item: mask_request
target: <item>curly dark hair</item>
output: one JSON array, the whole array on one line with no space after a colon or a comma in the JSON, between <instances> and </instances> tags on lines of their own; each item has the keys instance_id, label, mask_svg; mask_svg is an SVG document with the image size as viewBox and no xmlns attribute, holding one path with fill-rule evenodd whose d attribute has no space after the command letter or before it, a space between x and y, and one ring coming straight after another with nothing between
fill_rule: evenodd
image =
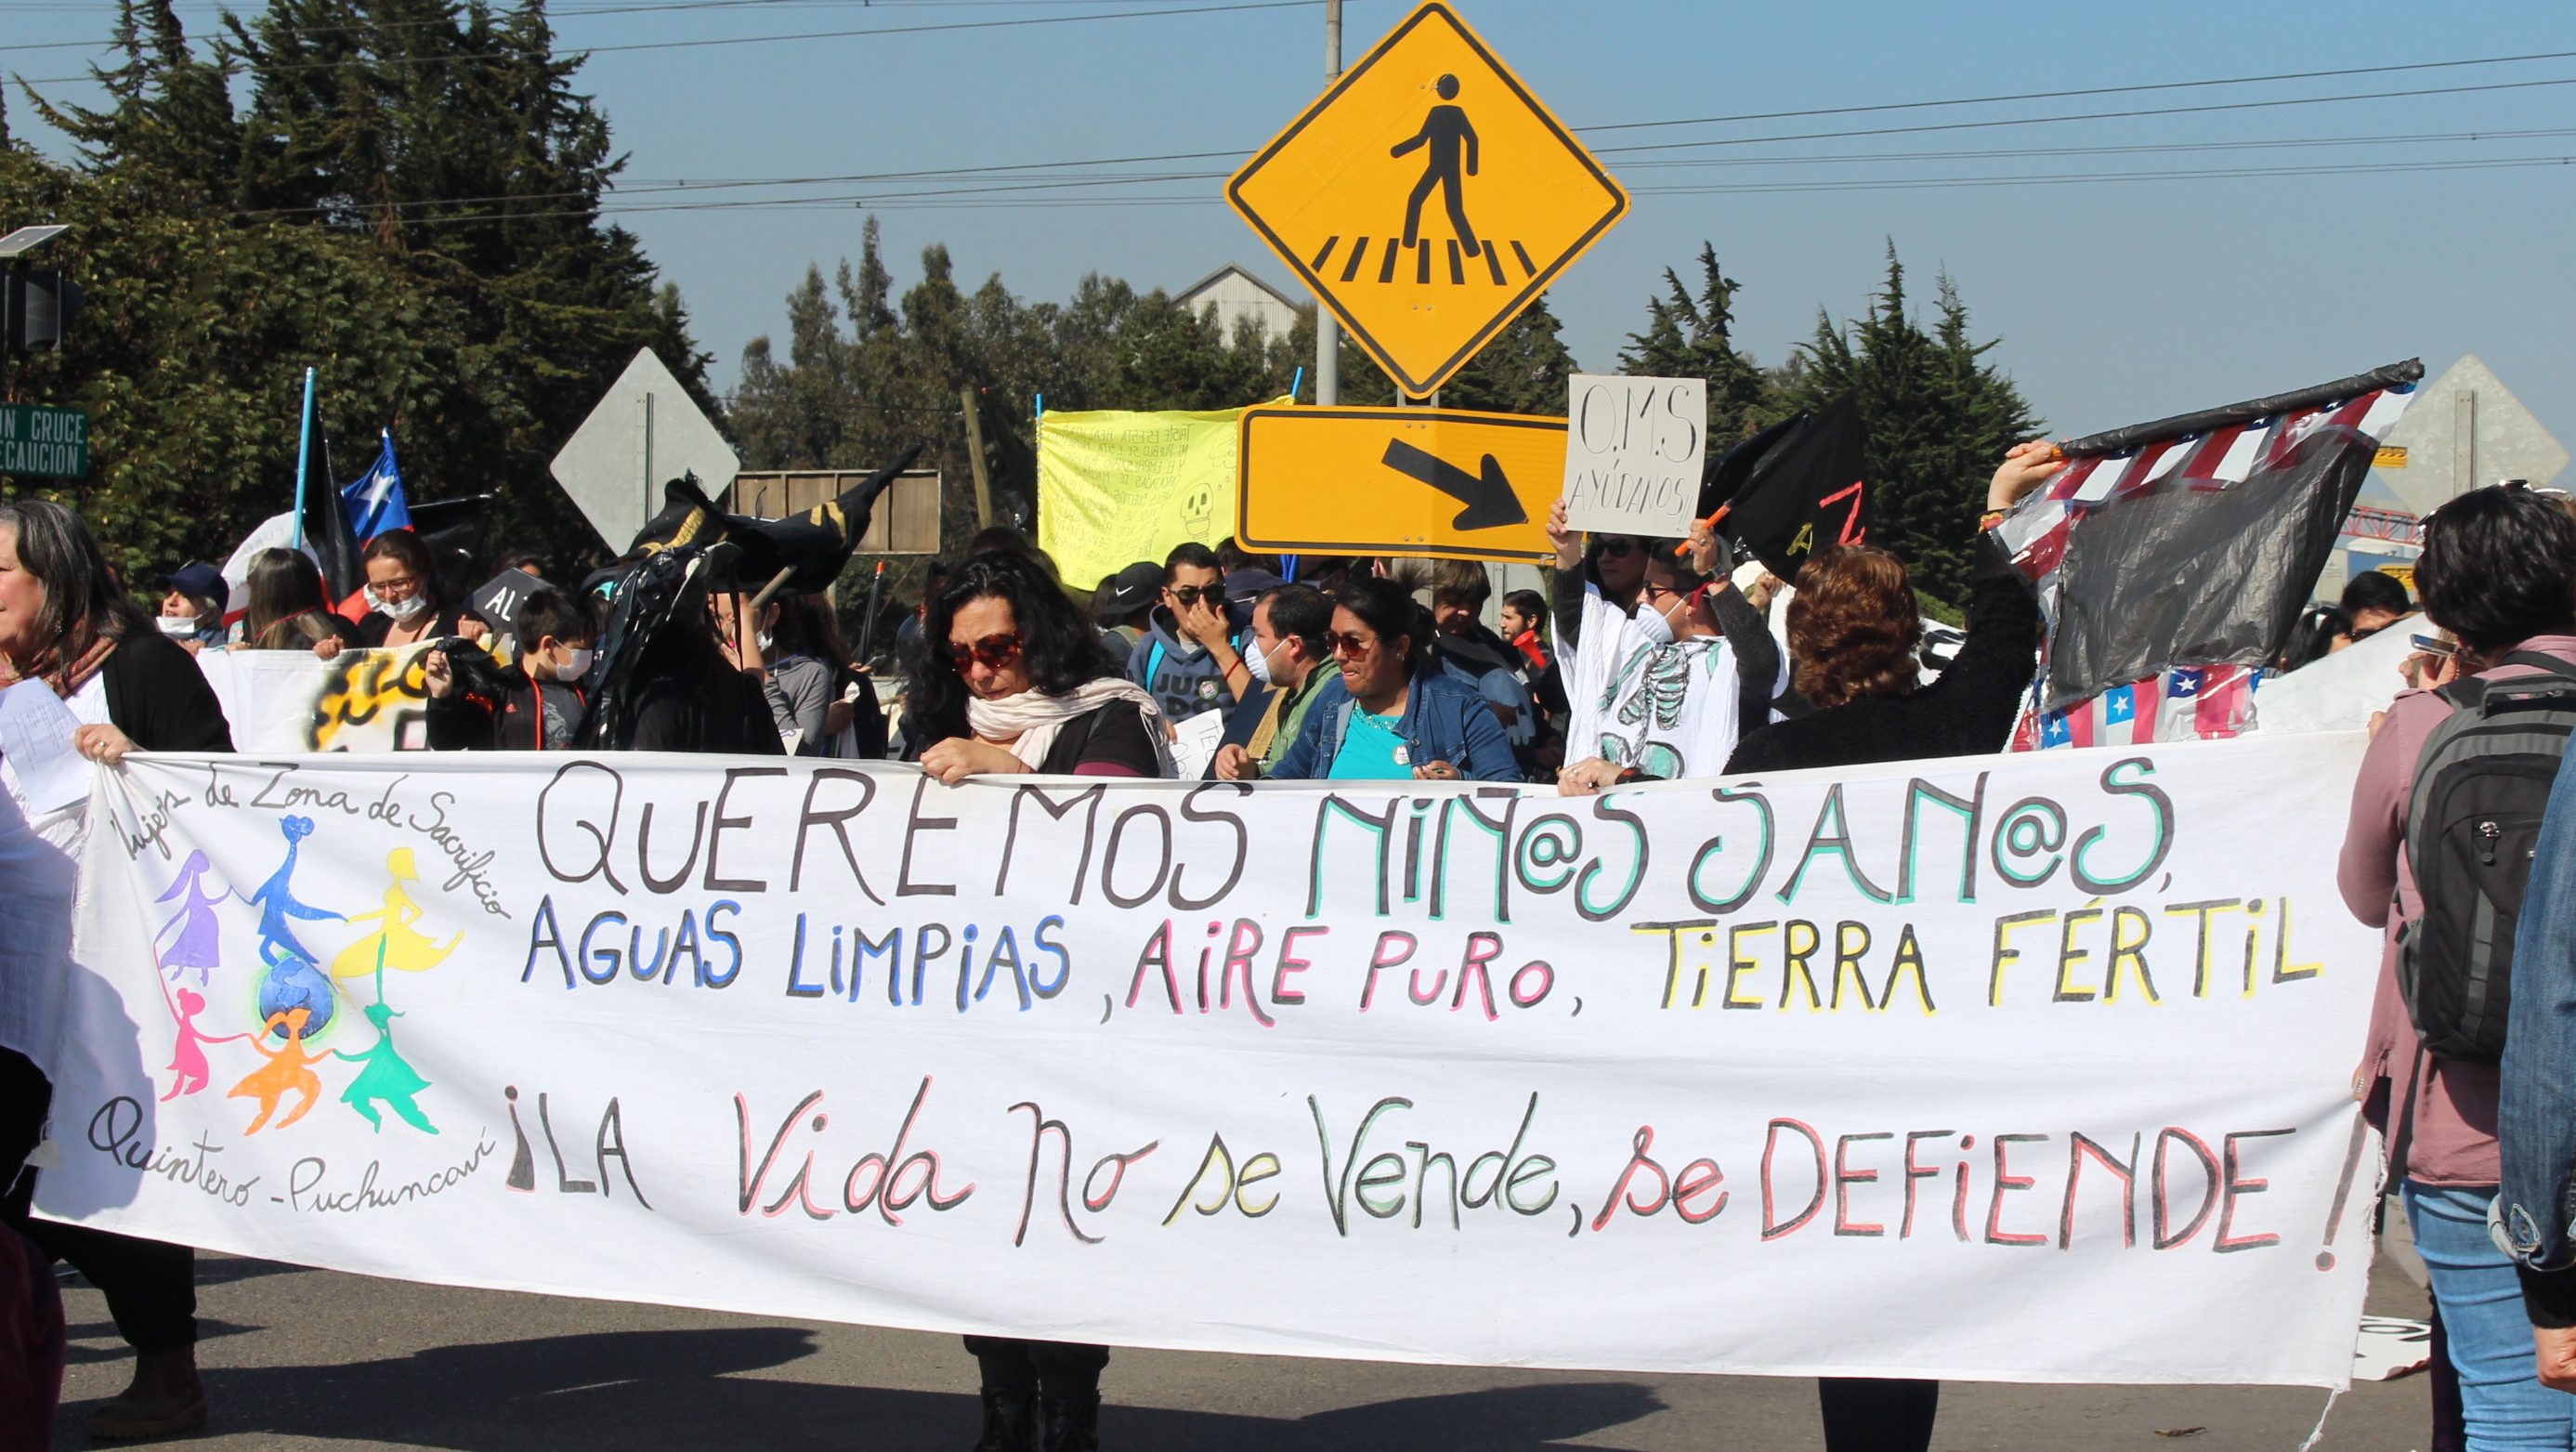
<instances>
[{"instance_id":1,"label":"curly dark hair","mask_svg":"<svg viewBox=\"0 0 2576 1452\"><path fill-rule=\"evenodd\" d=\"M940 592L931 599L911 651L907 712L919 728L907 733L923 743L971 734L967 719L968 690L949 653L949 630L957 610L971 601L995 597L1009 603L1033 689L1048 695L1063 695L1092 681L1122 675L1120 664L1109 656L1098 633L1036 562L1017 552L995 552L970 558L949 576Z\"/></svg>"},{"instance_id":2,"label":"curly dark hair","mask_svg":"<svg viewBox=\"0 0 2576 1452\"><path fill-rule=\"evenodd\" d=\"M2533 636L2576 632L2576 519L2548 499L2520 486L2494 486L2464 493L2439 507L2424 521L2424 548L2414 575L2426 615L2436 624L2452 631L2465 648L2482 655L2500 653Z\"/></svg>"},{"instance_id":3,"label":"curly dark hair","mask_svg":"<svg viewBox=\"0 0 2576 1452\"><path fill-rule=\"evenodd\" d=\"M1854 545L1816 554L1799 570L1787 620L1788 645L1795 661L1794 686L1820 711L1861 698L1909 695L1919 677L1915 654L1921 638L1921 617L1905 563L1894 554L1874 546Z\"/></svg>"}]
</instances>

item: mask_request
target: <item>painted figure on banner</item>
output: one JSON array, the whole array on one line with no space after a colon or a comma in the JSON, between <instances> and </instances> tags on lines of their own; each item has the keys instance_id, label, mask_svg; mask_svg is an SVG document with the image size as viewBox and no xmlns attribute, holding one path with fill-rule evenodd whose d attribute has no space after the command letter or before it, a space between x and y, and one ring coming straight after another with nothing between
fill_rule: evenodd
<instances>
[{"instance_id":1,"label":"painted figure on banner","mask_svg":"<svg viewBox=\"0 0 2576 1452\"><path fill-rule=\"evenodd\" d=\"M283 1034L287 1042L272 1051L261 1038L253 1043L268 1061L229 1089L227 1098L255 1098L260 1110L243 1132L254 1135L267 1125L284 1097L291 1093L301 1095L301 1102L275 1124L279 1129L293 1124L317 1103L322 1085L310 1067L324 1056L305 1054L303 1044L310 1017L308 1009L299 1007L266 1015L268 1034Z\"/></svg>"},{"instance_id":2,"label":"painted figure on banner","mask_svg":"<svg viewBox=\"0 0 2576 1452\"><path fill-rule=\"evenodd\" d=\"M330 1021L335 1010L329 983L317 968L318 958L293 936L293 918L342 920L341 913L303 903L294 896L292 881L301 842L314 831L310 817L287 816L278 824L289 845L283 863L246 900L259 905L260 958L270 968L259 992L259 1010L274 1032L278 1016L292 1010L302 1012L311 1031L318 1034Z\"/></svg>"},{"instance_id":3,"label":"painted figure on banner","mask_svg":"<svg viewBox=\"0 0 2576 1452\"><path fill-rule=\"evenodd\" d=\"M176 936L160 954L161 967L175 983L187 968L196 968L201 986L208 985L210 971L220 966L219 926L213 909L232 895L228 887L220 887L210 897L199 889L210 866L203 851L192 851L171 886L156 901L165 902L183 898L181 907L160 929L155 941L177 928Z\"/></svg>"},{"instance_id":4,"label":"painted figure on banner","mask_svg":"<svg viewBox=\"0 0 2576 1452\"><path fill-rule=\"evenodd\" d=\"M391 968L409 972L424 971L441 963L462 941L462 930L440 945L411 926L425 916L404 885L419 882L413 850L403 846L390 852L386 860L390 880L383 897L383 909L347 916L348 923L380 921L380 930L352 942L335 957L330 969L333 978L353 978Z\"/></svg>"},{"instance_id":5,"label":"painted figure on banner","mask_svg":"<svg viewBox=\"0 0 2576 1452\"><path fill-rule=\"evenodd\" d=\"M361 1055L333 1050L335 1056L363 1066L339 1097L380 1132L384 1125L375 1105L379 1101L413 1127L433 1136L439 1132L413 1100L430 1085L396 1050L390 1030L390 1019L402 1016L381 1001L366 1007L363 1014L379 1033L375 1045Z\"/></svg>"},{"instance_id":6,"label":"painted figure on banner","mask_svg":"<svg viewBox=\"0 0 2576 1452\"><path fill-rule=\"evenodd\" d=\"M244 1034L209 1036L199 1030L195 1022L206 1006L203 995L184 988L177 991L172 1011L177 1027L177 1038L171 1063L167 1066L173 1075L170 1088L159 1098L166 1103L184 1094L195 1094L207 1088L211 1070L203 1048L206 1044L238 1041L249 1036Z\"/></svg>"}]
</instances>

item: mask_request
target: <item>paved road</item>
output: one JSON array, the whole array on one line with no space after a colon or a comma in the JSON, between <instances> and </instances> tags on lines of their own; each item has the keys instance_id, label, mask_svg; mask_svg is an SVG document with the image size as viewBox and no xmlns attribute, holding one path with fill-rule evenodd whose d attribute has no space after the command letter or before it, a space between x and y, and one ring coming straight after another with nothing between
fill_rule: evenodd
<instances>
[{"instance_id":1,"label":"paved road","mask_svg":"<svg viewBox=\"0 0 2576 1452\"><path fill-rule=\"evenodd\" d=\"M215 1411L205 1450L441 1448L454 1452L572 1452L576 1449L867 1449L871 1452L965 1452L979 1426L971 1360L951 1337L379 1281L238 1258L201 1260L202 1358ZM1776 1379L1517 1372L1158 1352L1119 1352L1107 1376L1103 1435L1111 1452L1535 1452L1547 1448L1615 1448L1643 1452L1820 1448L1811 1381ZM1980 1385L1947 1388L1935 1449L2175 1449L2179 1452L2292 1452L2310 1432L2324 1393L2252 1388L2151 1389ZM2335 1407L2322 1447L2340 1452L2405 1452L2425 1445L2426 1379L2356 1385ZM95 1292L75 1283L65 1294L73 1339L60 1446L78 1449L89 1408L124 1384L125 1356ZM2372 1311L2420 1317L2423 1294L2384 1259L2373 1280Z\"/></svg>"}]
</instances>

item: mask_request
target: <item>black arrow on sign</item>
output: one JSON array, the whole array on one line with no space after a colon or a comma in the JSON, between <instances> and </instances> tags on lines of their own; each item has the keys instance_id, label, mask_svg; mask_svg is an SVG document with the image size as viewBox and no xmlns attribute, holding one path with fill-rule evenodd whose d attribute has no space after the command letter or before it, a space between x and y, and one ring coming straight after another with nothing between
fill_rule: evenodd
<instances>
[{"instance_id":1,"label":"black arrow on sign","mask_svg":"<svg viewBox=\"0 0 2576 1452\"><path fill-rule=\"evenodd\" d=\"M1494 455L1482 455L1479 474L1472 474L1397 438L1389 442L1382 462L1388 467L1455 498L1465 506L1450 524L1454 530L1469 531L1525 524L1529 517Z\"/></svg>"}]
</instances>

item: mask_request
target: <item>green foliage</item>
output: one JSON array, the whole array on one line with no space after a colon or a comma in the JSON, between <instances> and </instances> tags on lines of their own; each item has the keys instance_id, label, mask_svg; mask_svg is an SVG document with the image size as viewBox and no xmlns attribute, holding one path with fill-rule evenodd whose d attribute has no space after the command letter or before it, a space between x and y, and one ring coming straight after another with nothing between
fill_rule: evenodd
<instances>
[{"instance_id":1,"label":"green foliage","mask_svg":"<svg viewBox=\"0 0 2576 1452\"><path fill-rule=\"evenodd\" d=\"M38 220L71 224L43 259L80 280L88 303L67 350L12 371L12 396L83 406L93 417L94 477L55 493L80 509L137 577L190 556L219 559L260 519L290 506L303 367L319 367L321 414L343 480L364 465L378 427L393 427L415 501L489 491L501 497L492 535L566 559L600 553L595 536L546 473L546 462L638 348L653 347L700 396L705 361L687 336L685 312L627 232L601 223L597 204L617 169L605 117L570 85L577 63L556 59L542 3L497 9L442 0L274 0L204 44L187 38L168 0L118 0L113 64L97 69L111 100L97 110L33 103L81 147L77 165L53 165L22 146L0 145L0 229Z\"/></svg>"},{"instance_id":2,"label":"green foliage","mask_svg":"<svg viewBox=\"0 0 2576 1452\"><path fill-rule=\"evenodd\" d=\"M1903 270L1891 241L1884 282L1865 315L1840 328L1821 310L1814 339L1802 347L1804 367L1772 396L1771 417L1822 405L1845 394L1854 395L1867 434L1866 475L1878 488L1876 542L1906 558L1916 585L1937 600L1958 604L1965 599L1971 549L1987 483L2004 450L2041 428L2011 380L1982 359L1995 343L1973 341L1964 304L1946 275L1939 282L1936 325L1928 332L1908 309Z\"/></svg>"},{"instance_id":3,"label":"green foliage","mask_svg":"<svg viewBox=\"0 0 2576 1452\"><path fill-rule=\"evenodd\" d=\"M1229 339L1218 326L1213 307L1193 314L1159 290L1139 295L1124 281L1088 275L1065 303L1022 301L992 275L970 296L954 285L952 260L942 245L924 250L921 281L896 300L876 221L867 220L856 265L845 260L830 291L816 267L787 299L786 358L766 335L749 342L730 414L750 468L872 468L916 441L929 444L920 464L943 474L942 539L960 545L978 528L962 390L973 391L998 519L1035 520L1034 414L1038 396L1052 409L1231 409L1284 395L1314 345L1310 309L1285 338L1247 328Z\"/></svg>"},{"instance_id":4,"label":"green foliage","mask_svg":"<svg viewBox=\"0 0 2576 1452\"><path fill-rule=\"evenodd\" d=\"M1704 379L1707 385L1708 448L1718 454L1758 430L1771 387L1756 363L1733 343L1733 298L1742 285L1723 274L1711 243L1704 242L1699 257L1702 287L1694 297L1671 268L1664 272L1666 295L1648 300L1648 326L1634 335L1619 359L1624 372L1639 376Z\"/></svg>"}]
</instances>

